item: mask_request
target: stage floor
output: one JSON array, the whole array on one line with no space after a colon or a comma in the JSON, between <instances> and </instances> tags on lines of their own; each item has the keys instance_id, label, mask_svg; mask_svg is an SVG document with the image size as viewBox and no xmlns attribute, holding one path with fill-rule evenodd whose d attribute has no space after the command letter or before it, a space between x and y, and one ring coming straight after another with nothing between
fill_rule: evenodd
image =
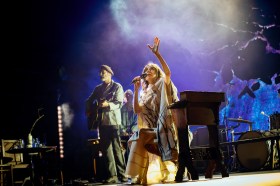
<instances>
[{"instance_id":1,"label":"stage floor","mask_svg":"<svg viewBox=\"0 0 280 186\"><path fill-rule=\"evenodd\" d=\"M156 184L149 184L152 185L158 186L175 185L173 186L181 185L202 186L256 186L280 186L280 171L278 170L274 170L270 171L264 171L252 172L234 173L230 173L230 176L226 178L222 178L220 174L215 174L212 179L205 179L204 176L200 176L198 181L189 181L187 180L183 182L179 183L172 182ZM91 183L78 184L77 182L77 185L86 185L90 186L95 185L131 185L129 184L122 183L114 184Z\"/></svg>"}]
</instances>

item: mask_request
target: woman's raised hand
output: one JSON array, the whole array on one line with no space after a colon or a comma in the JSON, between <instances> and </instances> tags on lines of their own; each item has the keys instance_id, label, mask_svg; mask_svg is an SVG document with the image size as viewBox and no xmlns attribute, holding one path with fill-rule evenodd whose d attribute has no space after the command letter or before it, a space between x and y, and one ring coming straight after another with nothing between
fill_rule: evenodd
<instances>
[{"instance_id":1,"label":"woman's raised hand","mask_svg":"<svg viewBox=\"0 0 280 186\"><path fill-rule=\"evenodd\" d=\"M158 51L159 46L160 42L160 39L157 37L154 38L154 42L153 46L152 46L148 44L148 46L152 51L152 52L156 54Z\"/></svg>"}]
</instances>

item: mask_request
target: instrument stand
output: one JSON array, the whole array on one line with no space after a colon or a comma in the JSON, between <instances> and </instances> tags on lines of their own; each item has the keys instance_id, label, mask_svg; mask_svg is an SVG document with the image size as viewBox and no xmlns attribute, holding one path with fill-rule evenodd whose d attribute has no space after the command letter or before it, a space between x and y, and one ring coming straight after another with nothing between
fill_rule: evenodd
<instances>
[{"instance_id":1,"label":"instrument stand","mask_svg":"<svg viewBox=\"0 0 280 186\"><path fill-rule=\"evenodd\" d=\"M237 156L237 144L239 143L235 143L239 141L240 140L236 141L235 140L235 135L238 134L234 132L234 129L240 126L240 124L238 120L238 124L235 126L231 128L231 139L232 145L231 143L232 151L232 155L230 156L230 160L228 164L230 168L230 172L242 171L243 167L241 165L239 160ZM245 121L247 123L251 124L251 122L244 120L241 121ZM250 126L249 130L251 128ZM231 119L230 117L229 119Z\"/></svg>"},{"instance_id":2,"label":"instrument stand","mask_svg":"<svg viewBox=\"0 0 280 186\"><path fill-rule=\"evenodd\" d=\"M229 172L233 172L237 170L238 170L237 167L237 155L236 150L234 145L231 145L233 154L231 155L228 163L229 171ZM233 128L229 129L231 130L231 142L234 142L235 141L234 136L234 130Z\"/></svg>"},{"instance_id":3,"label":"instrument stand","mask_svg":"<svg viewBox=\"0 0 280 186\"><path fill-rule=\"evenodd\" d=\"M229 83L229 86L226 91L225 107L223 121L225 127L226 139L227 143L229 141L228 132L228 121L227 117L229 105L229 101L228 97L229 91L231 88L233 84L231 83ZM227 146L227 154L229 157L230 153L230 148L231 147ZM228 161L230 162L227 162L228 167L229 167L232 156L228 158L230 159ZM230 134L233 136L233 133ZM234 147L232 147L234 150L235 151ZM233 130L232 128L229 130ZM229 171L231 171L230 169Z\"/></svg>"}]
</instances>

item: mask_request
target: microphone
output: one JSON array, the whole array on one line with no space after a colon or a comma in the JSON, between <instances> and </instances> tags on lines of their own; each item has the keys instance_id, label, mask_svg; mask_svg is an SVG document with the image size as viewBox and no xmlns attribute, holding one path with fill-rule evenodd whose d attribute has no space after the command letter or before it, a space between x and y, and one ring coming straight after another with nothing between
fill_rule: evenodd
<instances>
[{"instance_id":1,"label":"microphone","mask_svg":"<svg viewBox=\"0 0 280 186\"><path fill-rule=\"evenodd\" d=\"M140 79L136 78L137 79L132 80L131 84L133 84L140 80L141 79L143 79L147 77L147 73L144 73L140 75Z\"/></svg>"},{"instance_id":2,"label":"microphone","mask_svg":"<svg viewBox=\"0 0 280 186\"><path fill-rule=\"evenodd\" d=\"M264 113L266 112L262 111L261 111L261 114L266 116L268 117L270 116Z\"/></svg>"}]
</instances>

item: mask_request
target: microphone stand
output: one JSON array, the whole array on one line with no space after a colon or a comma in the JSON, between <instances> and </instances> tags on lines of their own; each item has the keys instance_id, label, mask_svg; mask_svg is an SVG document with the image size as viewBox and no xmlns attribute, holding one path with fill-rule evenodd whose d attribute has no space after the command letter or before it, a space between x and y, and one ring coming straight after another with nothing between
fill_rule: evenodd
<instances>
[{"instance_id":1,"label":"microphone stand","mask_svg":"<svg viewBox=\"0 0 280 186\"><path fill-rule=\"evenodd\" d=\"M229 82L229 87L227 88L226 97L226 102L224 114L223 122L225 126L226 139L227 143L229 141L228 132L228 125L227 114L229 103L228 97L229 91L230 90L232 85L234 84L230 83ZM228 167L230 163L231 165L231 170L234 163L235 165L235 158L233 157L233 162L231 163L231 159L229 158L228 163L227 161L228 166L227 164ZM231 130L231 142L235 141L234 140L234 136L233 132L234 134L233 128L229 129ZM231 147L227 146L227 150L228 156L231 157L233 156L231 156L230 155L230 148ZM234 150L234 144L233 146L232 144L233 152ZM236 153L234 152L234 156Z\"/></svg>"},{"instance_id":2,"label":"microphone stand","mask_svg":"<svg viewBox=\"0 0 280 186\"><path fill-rule=\"evenodd\" d=\"M31 134L31 132L32 132L34 127L39 120L43 117L45 116L43 115L42 115L38 118L37 118L35 122L34 122L30 131L29 134Z\"/></svg>"},{"instance_id":3,"label":"microphone stand","mask_svg":"<svg viewBox=\"0 0 280 186\"><path fill-rule=\"evenodd\" d=\"M33 124L31 129L29 133L28 134L28 140L27 147L31 148L32 146L33 138L31 133L33 130L33 129L38 121L43 117L45 116L43 115L42 115L38 118L37 118Z\"/></svg>"},{"instance_id":4,"label":"microphone stand","mask_svg":"<svg viewBox=\"0 0 280 186\"><path fill-rule=\"evenodd\" d=\"M271 125L270 116L268 115L263 111L261 111L261 114L267 117L268 117L269 130L271 130Z\"/></svg>"}]
</instances>

